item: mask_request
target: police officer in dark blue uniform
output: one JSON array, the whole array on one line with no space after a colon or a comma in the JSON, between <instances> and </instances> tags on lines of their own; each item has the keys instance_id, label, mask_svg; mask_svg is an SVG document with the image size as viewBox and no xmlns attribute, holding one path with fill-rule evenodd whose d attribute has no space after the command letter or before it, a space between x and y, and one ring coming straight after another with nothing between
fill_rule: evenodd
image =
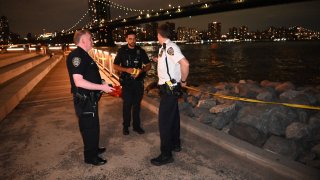
<instances>
[{"instance_id":1,"label":"police officer in dark blue uniform","mask_svg":"<svg viewBox=\"0 0 320 180\"><path fill-rule=\"evenodd\" d=\"M136 45L136 34L132 31L128 31L126 34L127 45L122 46L118 51L117 55L114 61L114 69L115 69L121 72L120 78L120 82L122 87L123 109L123 135L129 135L129 130L131 118L131 111L133 118L133 130L140 134L144 134L146 132L141 128L140 111L140 106L144 91L144 86L143 81L147 71L151 69L151 64L147 55L145 51L140 47Z\"/></svg>"},{"instance_id":2,"label":"police officer in dark blue uniform","mask_svg":"<svg viewBox=\"0 0 320 180\"><path fill-rule=\"evenodd\" d=\"M73 95L74 107L79 120L79 125L84 145L84 157L85 163L96 165L103 165L108 161L99 157L98 155L105 152L105 148L99 147L99 136L100 132L98 110L98 101L101 95L102 91L107 93L112 91L113 88L102 82L98 67L94 60L89 56L88 51L92 48L93 44L92 38L90 32L86 30L80 30L75 33L74 38L74 42L78 47L69 54L66 62L69 74L71 85L71 91Z\"/></svg>"}]
</instances>

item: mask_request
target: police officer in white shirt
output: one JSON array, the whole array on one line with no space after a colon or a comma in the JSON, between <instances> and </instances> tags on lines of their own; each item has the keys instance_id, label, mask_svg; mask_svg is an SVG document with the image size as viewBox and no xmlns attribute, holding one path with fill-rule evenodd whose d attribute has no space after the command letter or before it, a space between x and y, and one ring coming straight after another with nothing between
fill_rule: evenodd
<instances>
[{"instance_id":1,"label":"police officer in white shirt","mask_svg":"<svg viewBox=\"0 0 320 180\"><path fill-rule=\"evenodd\" d=\"M189 72L189 63L182 53L179 47L169 39L171 34L168 24L164 24L159 26L157 30L158 34L157 35L159 42L162 46L159 50L158 57L153 59L158 62L158 74L159 80L158 84L160 88L160 95L159 120L160 142L160 146L161 154L157 157L150 160L153 165L159 166L173 162L172 151L177 152L181 152L180 131L180 118L178 105L179 91L177 92L174 90L178 87L182 86L186 86L186 82Z\"/></svg>"}]
</instances>

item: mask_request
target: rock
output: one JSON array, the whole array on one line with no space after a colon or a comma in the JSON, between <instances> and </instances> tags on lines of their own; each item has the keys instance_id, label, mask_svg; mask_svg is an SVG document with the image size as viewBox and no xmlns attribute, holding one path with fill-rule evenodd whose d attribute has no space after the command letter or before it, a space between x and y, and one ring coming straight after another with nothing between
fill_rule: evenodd
<instances>
[{"instance_id":1,"label":"rock","mask_svg":"<svg viewBox=\"0 0 320 180\"><path fill-rule=\"evenodd\" d=\"M188 91L188 95L191 96L193 96L197 98L198 99L200 99L202 95L202 92L196 91Z\"/></svg>"},{"instance_id":2,"label":"rock","mask_svg":"<svg viewBox=\"0 0 320 180\"><path fill-rule=\"evenodd\" d=\"M270 87L274 88L282 83L278 82L273 82L266 80L262 80L264 81L261 81L260 85L263 87Z\"/></svg>"},{"instance_id":3,"label":"rock","mask_svg":"<svg viewBox=\"0 0 320 180\"><path fill-rule=\"evenodd\" d=\"M298 122L292 122L286 129L286 138L289 139L299 140L308 136L311 134L310 130L308 128L307 124L305 124Z\"/></svg>"},{"instance_id":4,"label":"rock","mask_svg":"<svg viewBox=\"0 0 320 180\"><path fill-rule=\"evenodd\" d=\"M195 115L194 111L192 107L189 103L184 102L180 102L182 103L179 103L179 108L180 112L181 112L190 117L195 117Z\"/></svg>"},{"instance_id":5,"label":"rock","mask_svg":"<svg viewBox=\"0 0 320 180\"><path fill-rule=\"evenodd\" d=\"M193 96L188 96L187 98L187 102L193 106L191 107L196 107L198 103L198 99L199 100L197 97Z\"/></svg>"},{"instance_id":6,"label":"rock","mask_svg":"<svg viewBox=\"0 0 320 180\"><path fill-rule=\"evenodd\" d=\"M320 159L320 144L318 144L314 146L311 150L311 152L315 153L318 159Z\"/></svg>"},{"instance_id":7,"label":"rock","mask_svg":"<svg viewBox=\"0 0 320 180\"><path fill-rule=\"evenodd\" d=\"M236 106L236 104L234 103L232 104L223 104L217 105L213 107L209 110L211 114L212 113L223 113L233 110L235 110Z\"/></svg>"},{"instance_id":8,"label":"rock","mask_svg":"<svg viewBox=\"0 0 320 180\"><path fill-rule=\"evenodd\" d=\"M157 89L151 89L147 91L147 96L152 97L160 97L159 94L159 89L155 88Z\"/></svg>"},{"instance_id":9,"label":"rock","mask_svg":"<svg viewBox=\"0 0 320 180\"><path fill-rule=\"evenodd\" d=\"M279 95L280 100L283 102L287 102L292 99L299 95L300 93L301 95L301 92L290 89L286 91L285 91Z\"/></svg>"},{"instance_id":10,"label":"rock","mask_svg":"<svg viewBox=\"0 0 320 180\"><path fill-rule=\"evenodd\" d=\"M233 110L231 110L225 113L221 113L217 114L216 118L214 120L213 118L212 126L217 129L220 130L224 128L226 126L232 121L234 121L235 116L236 117L237 112L234 108Z\"/></svg>"},{"instance_id":11,"label":"rock","mask_svg":"<svg viewBox=\"0 0 320 180\"><path fill-rule=\"evenodd\" d=\"M148 82L144 83L147 84L145 86L145 90L147 93L151 90L154 89L158 89L158 82L156 81L152 81L150 82L146 83Z\"/></svg>"},{"instance_id":12,"label":"rock","mask_svg":"<svg viewBox=\"0 0 320 180\"><path fill-rule=\"evenodd\" d=\"M310 117L310 111L303 109L295 109L295 111L297 115L299 120L298 120L299 122L307 124Z\"/></svg>"},{"instance_id":13,"label":"rock","mask_svg":"<svg viewBox=\"0 0 320 180\"><path fill-rule=\"evenodd\" d=\"M305 164L309 163L314 160L316 159L316 154L312 152L307 152L305 153L299 157L298 161L303 163Z\"/></svg>"},{"instance_id":14,"label":"rock","mask_svg":"<svg viewBox=\"0 0 320 180\"><path fill-rule=\"evenodd\" d=\"M263 92L263 89L256 84L239 84L235 87L235 91L234 92L238 94L240 97L255 98L256 98L256 97L259 93Z\"/></svg>"},{"instance_id":15,"label":"rock","mask_svg":"<svg viewBox=\"0 0 320 180\"><path fill-rule=\"evenodd\" d=\"M207 114L201 114L199 118L199 122L206 124L211 126L212 123L216 117L217 116L209 113Z\"/></svg>"},{"instance_id":16,"label":"rock","mask_svg":"<svg viewBox=\"0 0 320 180\"><path fill-rule=\"evenodd\" d=\"M320 169L320 160L315 160L311 161L308 161L306 165L317 169Z\"/></svg>"},{"instance_id":17,"label":"rock","mask_svg":"<svg viewBox=\"0 0 320 180\"><path fill-rule=\"evenodd\" d=\"M285 135L285 133L287 126L294 122L295 122L299 121L298 117L294 110L291 108L289 108L282 106L278 107L274 107L265 115L270 115L269 118L268 125L269 133L280 136Z\"/></svg>"},{"instance_id":18,"label":"rock","mask_svg":"<svg viewBox=\"0 0 320 180\"><path fill-rule=\"evenodd\" d=\"M320 112L317 112L317 113L311 116L309 120L308 124L312 126L320 126Z\"/></svg>"},{"instance_id":19,"label":"rock","mask_svg":"<svg viewBox=\"0 0 320 180\"><path fill-rule=\"evenodd\" d=\"M290 82L286 82L282 83L276 86L275 89L276 91L280 93L284 92L288 90L294 90L295 88L294 84Z\"/></svg>"},{"instance_id":20,"label":"rock","mask_svg":"<svg viewBox=\"0 0 320 180\"><path fill-rule=\"evenodd\" d=\"M228 86L229 84L225 82L219 82L221 83L217 83L214 87L217 91L221 90L219 91L223 90L221 91L225 90L228 90Z\"/></svg>"},{"instance_id":21,"label":"rock","mask_svg":"<svg viewBox=\"0 0 320 180\"><path fill-rule=\"evenodd\" d=\"M263 149L282 155L291 159L294 160L302 153L302 149L299 146L295 141L286 139L281 137L275 136L271 136L266 142L263 147Z\"/></svg>"},{"instance_id":22,"label":"rock","mask_svg":"<svg viewBox=\"0 0 320 180\"><path fill-rule=\"evenodd\" d=\"M208 109L204 108L195 108L193 109L194 115L195 117L199 118L205 116L210 116L211 114Z\"/></svg>"},{"instance_id":23,"label":"rock","mask_svg":"<svg viewBox=\"0 0 320 180\"><path fill-rule=\"evenodd\" d=\"M208 99L204 100L199 100L198 104L197 105L198 108L202 108L209 109L216 105L217 104L215 99Z\"/></svg>"},{"instance_id":24,"label":"rock","mask_svg":"<svg viewBox=\"0 0 320 180\"><path fill-rule=\"evenodd\" d=\"M258 100L269 102L274 100L276 96L272 92L265 90L264 91L259 93L256 97L257 101Z\"/></svg>"},{"instance_id":25,"label":"rock","mask_svg":"<svg viewBox=\"0 0 320 180\"><path fill-rule=\"evenodd\" d=\"M265 134L269 134L270 133L276 135L285 135L285 131L287 126L293 122L298 121L298 118L296 113L291 109L283 106L279 106L267 105L259 104L261 105L247 105L240 109L235 120L237 122L246 124L256 128L260 131L261 131Z\"/></svg>"},{"instance_id":26,"label":"rock","mask_svg":"<svg viewBox=\"0 0 320 180\"><path fill-rule=\"evenodd\" d=\"M261 132L257 129L253 127L246 124L240 124L236 123L230 128L229 133L229 134L233 136L243 140L252 144L261 148L266 141L268 137L267 136L267 135Z\"/></svg>"}]
</instances>

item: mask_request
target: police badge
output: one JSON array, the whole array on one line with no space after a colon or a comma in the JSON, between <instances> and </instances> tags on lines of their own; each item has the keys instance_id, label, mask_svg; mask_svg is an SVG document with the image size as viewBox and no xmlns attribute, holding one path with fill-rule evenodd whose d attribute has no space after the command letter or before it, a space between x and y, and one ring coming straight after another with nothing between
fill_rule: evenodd
<instances>
[{"instance_id":1,"label":"police badge","mask_svg":"<svg viewBox=\"0 0 320 180\"><path fill-rule=\"evenodd\" d=\"M72 63L74 67L78 67L79 66L81 62L81 58L77 57L75 57L72 59Z\"/></svg>"},{"instance_id":2,"label":"police badge","mask_svg":"<svg viewBox=\"0 0 320 180\"><path fill-rule=\"evenodd\" d=\"M167 51L168 54L172 56L174 55L174 50L171 46Z\"/></svg>"}]
</instances>

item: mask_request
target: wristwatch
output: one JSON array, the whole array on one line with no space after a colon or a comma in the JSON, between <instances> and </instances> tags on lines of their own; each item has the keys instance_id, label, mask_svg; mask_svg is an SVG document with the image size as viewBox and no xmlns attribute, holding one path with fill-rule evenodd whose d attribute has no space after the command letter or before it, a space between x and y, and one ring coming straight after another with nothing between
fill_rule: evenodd
<instances>
[{"instance_id":1,"label":"wristwatch","mask_svg":"<svg viewBox=\"0 0 320 180\"><path fill-rule=\"evenodd\" d=\"M186 79L185 81L181 80L182 83L186 83Z\"/></svg>"}]
</instances>

